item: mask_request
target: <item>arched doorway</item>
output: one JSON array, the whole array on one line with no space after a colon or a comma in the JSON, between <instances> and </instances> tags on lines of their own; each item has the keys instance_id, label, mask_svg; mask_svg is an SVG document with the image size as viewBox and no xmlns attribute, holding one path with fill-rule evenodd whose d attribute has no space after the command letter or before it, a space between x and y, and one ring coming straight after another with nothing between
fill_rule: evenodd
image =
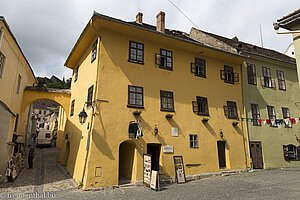
<instances>
[{"instance_id":1,"label":"arched doorway","mask_svg":"<svg viewBox=\"0 0 300 200\"><path fill-rule=\"evenodd\" d=\"M127 141L120 143L119 152L119 185L122 184L130 183L132 181L133 169L134 156L135 150L135 145L132 143Z\"/></svg>"}]
</instances>

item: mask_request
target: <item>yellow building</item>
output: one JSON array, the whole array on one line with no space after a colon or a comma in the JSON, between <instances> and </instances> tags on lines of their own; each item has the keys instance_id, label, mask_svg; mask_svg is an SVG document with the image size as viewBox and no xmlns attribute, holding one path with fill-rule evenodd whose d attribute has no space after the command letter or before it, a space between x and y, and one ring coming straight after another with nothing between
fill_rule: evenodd
<instances>
[{"instance_id":1,"label":"yellow building","mask_svg":"<svg viewBox=\"0 0 300 200\"><path fill-rule=\"evenodd\" d=\"M20 48L7 23L4 18L0 16L0 95L0 166L0 182L5 180L5 172L8 160L12 157L14 152L24 144L26 131L25 128L27 123L29 106L24 112L20 113L23 95L23 91L25 87L36 83L36 80L30 65L26 59ZM15 137L17 136L23 136L21 137Z\"/></svg>"},{"instance_id":2,"label":"yellow building","mask_svg":"<svg viewBox=\"0 0 300 200\"><path fill-rule=\"evenodd\" d=\"M143 22L141 13L137 14L135 22L128 22L95 13L83 31L67 59L65 64L68 68L73 69L70 116L66 125L65 135L62 147L61 159L67 162L67 170L78 183L82 183L85 189L104 186L121 184L125 180L136 182L143 180L143 154L152 154L152 170L159 170L160 176L175 178L174 156L182 156L184 165L185 175L189 177L203 173L245 169L249 166L248 155L247 136L244 123L236 121L237 117L244 117L242 100L241 65L244 59L232 48L220 48L209 45L205 45L189 38L187 34L165 28L165 14L161 11L157 16L157 25L153 26ZM85 123L80 123L78 115L83 109L88 116Z\"/></svg>"}]
</instances>

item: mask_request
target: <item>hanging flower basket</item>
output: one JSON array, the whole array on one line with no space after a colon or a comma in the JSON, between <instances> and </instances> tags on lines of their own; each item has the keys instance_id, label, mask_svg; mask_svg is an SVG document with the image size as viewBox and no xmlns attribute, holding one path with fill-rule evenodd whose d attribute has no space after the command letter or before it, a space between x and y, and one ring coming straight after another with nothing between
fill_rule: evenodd
<instances>
[{"instance_id":1,"label":"hanging flower basket","mask_svg":"<svg viewBox=\"0 0 300 200\"><path fill-rule=\"evenodd\" d=\"M234 126L238 125L239 122L232 122L233 127Z\"/></svg>"},{"instance_id":2,"label":"hanging flower basket","mask_svg":"<svg viewBox=\"0 0 300 200\"><path fill-rule=\"evenodd\" d=\"M139 110L134 110L133 113L133 115L138 116L143 112Z\"/></svg>"},{"instance_id":3,"label":"hanging flower basket","mask_svg":"<svg viewBox=\"0 0 300 200\"><path fill-rule=\"evenodd\" d=\"M203 118L202 121L204 123L208 122L210 120L207 118Z\"/></svg>"},{"instance_id":4,"label":"hanging flower basket","mask_svg":"<svg viewBox=\"0 0 300 200\"><path fill-rule=\"evenodd\" d=\"M172 119L173 115L174 114L167 114L165 115L166 119Z\"/></svg>"}]
</instances>

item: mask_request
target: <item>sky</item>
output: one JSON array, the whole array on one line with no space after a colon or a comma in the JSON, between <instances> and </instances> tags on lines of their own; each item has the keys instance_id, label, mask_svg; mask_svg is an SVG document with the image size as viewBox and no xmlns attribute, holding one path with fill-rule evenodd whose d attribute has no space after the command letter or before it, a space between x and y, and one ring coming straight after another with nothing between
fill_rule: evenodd
<instances>
[{"instance_id":1,"label":"sky","mask_svg":"<svg viewBox=\"0 0 300 200\"><path fill-rule=\"evenodd\" d=\"M273 28L273 22L282 17L298 9L300 6L299 0L197 0L105 0L0 0L0 16L4 16L34 72L36 76L49 77L54 75L60 78L68 78L72 76L72 71L63 65L84 28L89 21L94 11L109 16L127 21L135 21L135 17L138 12L143 12L143 22L156 25L156 14L163 10L166 14L166 28L183 31L189 33L190 29L196 25L201 30L224 36L230 38L237 36L241 41L261 46L260 27L261 26L263 42L263 47L276 50L283 53L292 42L291 34L277 35ZM195 24L193 24L169 1L171 1Z\"/></svg>"}]
</instances>

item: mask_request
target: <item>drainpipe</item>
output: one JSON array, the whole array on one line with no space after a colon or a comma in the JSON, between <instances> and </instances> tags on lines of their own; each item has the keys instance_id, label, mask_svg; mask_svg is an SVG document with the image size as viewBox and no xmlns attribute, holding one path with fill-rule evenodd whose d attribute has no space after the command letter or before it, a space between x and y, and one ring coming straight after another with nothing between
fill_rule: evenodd
<instances>
[{"instance_id":1,"label":"drainpipe","mask_svg":"<svg viewBox=\"0 0 300 200\"><path fill-rule=\"evenodd\" d=\"M86 149L86 153L84 165L84 169L82 177L82 184L84 181L84 179L86 175L85 173L86 173L87 164L88 162L89 150L91 147L93 125L95 112L95 108L97 103L96 98L97 100L98 90L98 72L100 65L100 45L101 37L99 33L96 29L93 24L93 20L91 18L90 23L90 24L93 29L96 33L98 37L97 52L97 57L98 55L97 62L96 74L95 89L95 94L93 98L92 113L91 119L88 136L88 140L87 138L88 144Z\"/></svg>"}]
</instances>

